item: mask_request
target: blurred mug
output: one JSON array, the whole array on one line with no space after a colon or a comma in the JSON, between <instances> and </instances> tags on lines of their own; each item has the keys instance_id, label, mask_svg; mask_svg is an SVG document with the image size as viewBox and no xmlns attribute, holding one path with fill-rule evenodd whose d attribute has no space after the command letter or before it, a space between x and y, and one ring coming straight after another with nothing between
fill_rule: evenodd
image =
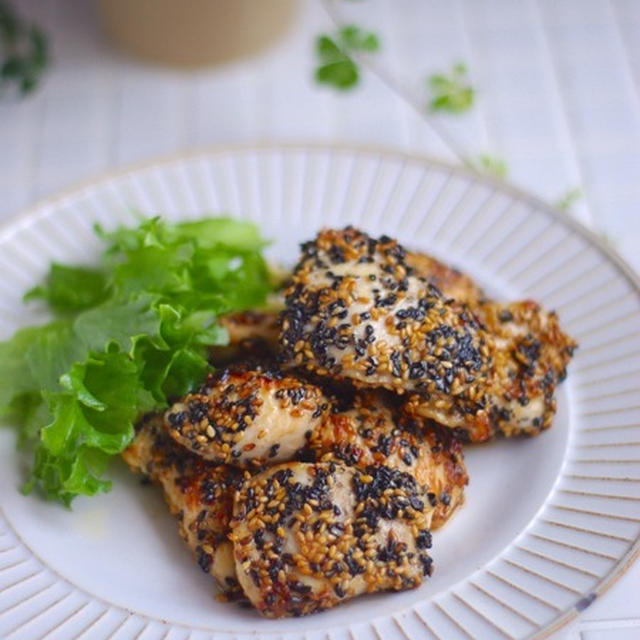
<instances>
[{"instance_id":1,"label":"blurred mug","mask_svg":"<svg viewBox=\"0 0 640 640\"><path fill-rule=\"evenodd\" d=\"M298 9L298 0L99 0L98 6L104 29L112 41L124 51L153 62L172 66L193 68L223 63L233 59L253 55L268 47L282 38L293 23Z\"/></svg>"}]
</instances>

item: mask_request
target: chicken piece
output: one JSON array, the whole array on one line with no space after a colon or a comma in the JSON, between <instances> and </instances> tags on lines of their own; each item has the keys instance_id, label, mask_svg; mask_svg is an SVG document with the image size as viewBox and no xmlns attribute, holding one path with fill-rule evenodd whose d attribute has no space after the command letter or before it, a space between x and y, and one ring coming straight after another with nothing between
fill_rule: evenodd
<instances>
[{"instance_id":1,"label":"chicken piece","mask_svg":"<svg viewBox=\"0 0 640 640\"><path fill-rule=\"evenodd\" d=\"M497 428L492 418L492 400L488 394L490 384L485 380L483 385L476 392L475 397L470 399L462 398L455 398L452 402L444 403L438 400L434 402L431 394L409 394L402 409L406 415L413 419L423 419L442 426L452 431L453 436L462 443L480 443L489 441L497 434Z\"/></svg>"},{"instance_id":2,"label":"chicken piece","mask_svg":"<svg viewBox=\"0 0 640 640\"><path fill-rule=\"evenodd\" d=\"M504 435L535 435L550 426L556 409L555 387L566 378L568 364L577 346L576 342L561 330L557 314L545 310L533 300L509 303L483 302L475 311L494 338L497 354L494 360L495 373L492 382L492 404L490 415L493 422Z\"/></svg>"},{"instance_id":3,"label":"chicken piece","mask_svg":"<svg viewBox=\"0 0 640 640\"><path fill-rule=\"evenodd\" d=\"M454 268L449 266L426 254L415 252L406 252L406 263L418 275L425 278L439 289L445 296L466 304L474 305L485 298L484 292L469 276Z\"/></svg>"},{"instance_id":4,"label":"chicken piece","mask_svg":"<svg viewBox=\"0 0 640 640\"><path fill-rule=\"evenodd\" d=\"M227 368L210 376L198 392L189 394L171 407L166 414L166 421L169 426L169 434L178 442L194 453L212 462L256 467L266 462L271 464L290 459L305 443L305 434L321 423L329 409L329 401L318 387L273 368L262 367L257 369Z\"/></svg>"},{"instance_id":5,"label":"chicken piece","mask_svg":"<svg viewBox=\"0 0 640 640\"><path fill-rule=\"evenodd\" d=\"M250 310L220 316L219 323L227 330L229 338L228 346L215 346L210 349L210 361L217 366L223 366L235 361L244 360L251 358L257 360L272 359L277 349L279 328L278 323L278 314L274 311Z\"/></svg>"},{"instance_id":6,"label":"chicken piece","mask_svg":"<svg viewBox=\"0 0 640 640\"><path fill-rule=\"evenodd\" d=\"M431 571L432 562L426 550L432 545L429 527L431 512L414 480L410 475L385 467L370 467L365 470L328 463L322 464L287 463L265 470L246 481L234 500L234 513L231 525L238 580L251 603L266 617L299 616L329 608L360 594L388 590L398 591L418 586Z\"/></svg>"},{"instance_id":7,"label":"chicken piece","mask_svg":"<svg viewBox=\"0 0 640 640\"><path fill-rule=\"evenodd\" d=\"M410 418L397 410L388 396L380 392L358 392L355 397L351 407L343 411L332 413L328 419L311 433L306 450L302 455L323 462L334 461L338 463L363 467L374 465L382 465L410 474L423 489L427 500L434 509L431 528L435 530L444 524L463 501L463 493L468 477L463 460L462 447L449 430L424 420Z\"/></svg>"},{"instance_id":8,"label":"chicken piece","mask_svg":"<svg viewBox=\"0 0 640 640\"><path fill-rule=\"evenodd\" d=\"M416 465L415 475L417 482L426 488L428 501L434 509L432 526L434 530L444 525L464 502L464 488L469 482L469 478L464 460L462 444L449 429L429 420L418 420L404 414L397 421L404 433L417 433L424 441L420 450L421 454Z\"/></svg>"},{"instance_id":9,"label":"chicken piece","mask_svg":"<svg viewBox=\"0 0 640 640\"><path fill-rule=\"evenodd\" d=\"M172 514L178 518L180 534L195 556L201 569L214 577L221 588L229 595L236 596L242 594L236 576L232 544L228 538L234 491L242 482L242 473L229 467L215 466L188 452L174 442L168 435L161 415L148 415L140 424L135 438L131 444L121 455L133 472L143 474L163 488L165 499Z\"/></svg>"},{"instance_id":10,"label":"chicken piece","mask_svg":"<svg viewBox=\"0 0 640 640\"><path fill-rule=\"evenodd\" d=\"M575 343L560 331L556 317L530 302L502 305L484 300L468 305L442 295L438 289L408 266L405 250L390 238L372 239L351 227L341 231L324 230L314 241L303 245L303 253L286 294L286 308L282 314L280 340L285 357L317 374L350 380L359 387L382 387L411 396L406 407L410 415L424 417L452 429L466 441L481 442L491 439L498 431L510 436L522 433L534 434L549 426L556 405L553 396L556 383L561 380ZM502 309L516 320L503 324L496 320Z\"/></svg>"},{"instance_id":11,"label":"chicken piece","mask_svg":"<svg viewBox=\"0 0 640 640\"><path fill-rule=\"evenodd\" d=\"M385 236L376 240L348 226L345 230L323 230L314 241L303 244L303 254L292 276L292 283L285 294L286 307L281 316L280 344L287 359L320 375L347 379L361 387L382 387L401 393L406 391L424 394L445 413L450 411L462 415L477 410L490 368L490 348L486 332L464 306L443 296L437 288L415 273L406 263L404 249L395 241Z\"/></svg>"},{"instance_id":12,"label":"chicken piece","mask_svg":"<svg viewBox=\"0 0 640 640\"><path fill-rule=\"evenodd\" d=\"M487 397L487 414L490 420L491 434L499 432L507 436L536 435L550 426L556 409L555 388L566 376L566 368L578 344L560 329L558 318L555 313L546 311L533 301L506 303L484 301L475 307L474 311L491 334L495 345L492 370ZM430 404L416 394L410 398L407 405L407 413L436 419L440 417ZM486 439L461 425L460 430L467 431L465 439L475 442Z\"/></svg>"}]
</instances>

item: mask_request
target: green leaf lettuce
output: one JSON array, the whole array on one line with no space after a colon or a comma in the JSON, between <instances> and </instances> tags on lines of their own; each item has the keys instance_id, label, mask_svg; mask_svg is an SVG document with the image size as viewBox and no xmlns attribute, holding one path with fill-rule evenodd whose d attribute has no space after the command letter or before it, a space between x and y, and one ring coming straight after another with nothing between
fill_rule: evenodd
<instances>
[{"instance_id":1,"label":"green leaf lettuce","mask_svg":"<svg viewBox=\"0 0 640 640\"><path fill-rule=\"evenodd\" d=\"M54 315L54 320L43 326L20 329L10 340L0 343L0 417L19 428L19 442L33 449L33 464L23 490L37 492L68 505L78 495L92 495L109 489L111 483L103 477L111 457L121 452L132 441L136 419L145 412L165 408L171 399L195 388L209 371L208 350L211 345L226 344L228 336L217 320L220 314L263 305L272 288L269 272L261 252L265 244L254 224L227 218L213 218L173 224L157 218L143 220L136 228L119 228L110 233L97 229L107 246L100 264L88 267L53 264L45 281L26 294L25 300L44 300Z\"/></svg>"}]
</instances>

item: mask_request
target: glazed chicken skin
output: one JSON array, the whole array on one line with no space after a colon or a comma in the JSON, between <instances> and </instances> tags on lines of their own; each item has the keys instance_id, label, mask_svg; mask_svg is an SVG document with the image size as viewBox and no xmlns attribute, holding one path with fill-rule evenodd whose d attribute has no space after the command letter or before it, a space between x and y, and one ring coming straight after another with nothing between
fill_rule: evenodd
<instances>
[{"instance_id":1,"label":"glazed chicken skin","mask_svg":"<svg viewBox=\"0 0 640 640\"><path fill-rule=\"evenodd\" d=\"M450 430L421 419L413 419L398 410L388 393L362 391L356 392L349 408L331 413L327 420L310 434L307 446L301 455L315 461L324 462L332 461L353 466L365 467L373 465L382 465L410 474L422 489L428 503L434 508L431 528L435 530L443 525L463 501L463 492L468 479L460 443L456 441Z\"/></svg>"},{"instance_id":2,"label":"glazed chicken skin","mask_svg":"<svg viewBox=\"0 0 640 640\"><path fill-rule=\"evenodd\" d=\"M168 435L161 415L148 415L140 423L134 440L121 455L133 472L142 474L162 487L165 499L171 512L178 520L180 534L193 553L202 570L214 577L221 589L230 596L242 595L237 579L232 544L228 538L234 491L242 481L242 474L233 468L213 465L191 454L175 443Z\"/></svg>"},{"instance_id":3,"label":"glazed chicken skin","mask_svg":"<svg viewBox=\"0 0 640 640\"><path fill-rule=\"evenodd\" d=\"M463 305L444 297L438 289L413 271L406 261L406 252L396 241L384 236L377 240L348 226L345 230L323 230L314 241L303 244L303 254L292 275L292 283L285 293L285 308L281 315L280 343L285 358L319 375L348 380L361 387L382 387L399 393L417 392L428 398L444 416L450 413L461 417L479 410L491 363L490 339L473 315Z\"/></svg>"},{"instance_id":4,"label":"glazed chicken skin","mask_svg":"<svg viewBox=\"0 0 640 640\"><path fill-rule=\"evenodd\" d=\"M255 468L267 462L271 464L292 459L294 455L305 443L305 434L323 421L329 409L329 401L318 387L283 372L276 368L261 367L254 369L228 367L209 376L201 388L172 405L166 413L165 420L169 427L169 435L193 453L215 463Z\"/></svg>"},{"instance_id":5,"label":"glazed chicken skin","mask_svg":"<svg viewBox=\"0 0 640 640\"><path fill-rule=\"evenodd\" d=\"M292 462L267 469L249 479L236 494L231 525L238 579L249 601L266 617L300 616L329 608L360 594L391 590L396 591L417 587L431 572L432 562L426 550L432 545L429 527L431 512L411 475L381 466L358 469L330 463L310 464Z\"/></svg>"}]
</instances>

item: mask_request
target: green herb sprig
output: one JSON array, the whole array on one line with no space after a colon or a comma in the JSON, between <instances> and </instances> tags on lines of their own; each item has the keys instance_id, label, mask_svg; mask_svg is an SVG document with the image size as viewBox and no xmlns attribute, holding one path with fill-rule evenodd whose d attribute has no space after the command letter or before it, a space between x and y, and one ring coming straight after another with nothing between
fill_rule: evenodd
<instances>
[{"instance_id":1,"label":"green herb sprig","mask_svg":"<svg viewBox=\"0 0 640 640\"><path fill-rule=\"evenodd\" d=\"M349 54L355 52L374 53L380 49L380 39L375 33L366 31L355 25L349 25L339 29L336 35L332 37L325 34L318 37L316 41L316 53L319 63L315 73L315 78L318 83L327 85L342 91L351 89L359 83L360 72L356 63Z\"/></svg>"},{"instance_id":2,"label":"green herb sprig","mask_svg":"<svg viewBox=\"0 0 640 640\"><path fill-rule=\"evenodd\" d=\"M450 74L437 73L428 77L428 86L432 97L429 104L431 112L444 112L452 114L457 114L465 112L473 106L475 95L475 91L468 80L467 66L460 61L453 66Z\"/></svg>"},{"instance_id":3,"label":"green herb sprig","mask_svg":"<svg viewBox=\"0 0 640 640\"><path fill-rule=\"evenodd\" d=\"M39 83L41 76L49 61L49 50L47 37L43 31L35 25L24 23L5 1L0 3L0 93L4 92L9 85L15 86L20 94L25 95L33 91Z\"/></svg>"}]
</instances>

